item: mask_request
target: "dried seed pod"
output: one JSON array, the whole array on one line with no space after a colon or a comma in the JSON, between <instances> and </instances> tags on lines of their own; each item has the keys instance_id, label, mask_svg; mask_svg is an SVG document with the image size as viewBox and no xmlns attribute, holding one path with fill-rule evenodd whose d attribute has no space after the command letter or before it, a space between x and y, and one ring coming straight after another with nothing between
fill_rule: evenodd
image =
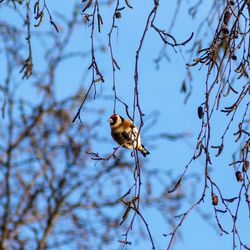
<instances>
[{"instance_id":1,"label":"dried seed pod","mask_svg":"<svg viewBox=\"0 0 250 250\"><path fill-rule=\"evenodd\" d=\"M235 55L233 55L231 56L232 60L237 60L237 56Z\"/></svg>"},{"instance_id":2,"label":"dried seed pod","mask_svg":"<svg viewBox=\"0 0 250 250\"><path fill-rule=\"evenodd\" d=\"M122 222L121 220L120 225L124 224L123 223L127 218L131 209L132 208L128 206L125 211L122 217Z\"/></svg>"},{"instance_id":3,"label":"dried seed pod","mask_svg":"<svg viewBox=\"0 0 250 250\"><path fill-rule=\"evenodd\" d=\"M83 14L88 8L90 8L91 4L92 6L92 1L94 0L89 0L88 2L82 11Z\"/></svg>"},{"instance_id":4,"label":"dried seed pod","mask_svg":"<svg viewBox=\"0 0 250 250\"><path fill-rule=\"evenodd\" d=\"M224 145L223 146L223 142L221 145L217 146L211 146L211 148L218 149L218 151L216 155L215 156L217 157L222 153Z\"/></svg>"},{"instance_id":5,"label":"dried seed pod","mask_svg":"<svg viewBox=\"0 0 250 250\"><path fill-rule=\"evenodd\" d=\"M213 193L212 196L212 203L214 206L218 205L218 196L217 195Z\"/></svg>"},{"instance_id":6,"label":"dried seed pod","mask_svg":"<svg viewBox=\"0 0 250 250\"><path fill-rule=\"evenodd\" d=\"M224 15L224 17L223 21L225 25L228 25L229 19L230 21L231 13L228 11L226 11Z\"/></svg>"},{"instance_id":7,"label":"dried seed pod","mask_svg":"<svg viewBox=\"0 0 250 250\"><path fill-rule=\"evenodd\" d=\"M242 170L245 172L247 172L249 167L249 161L245 160L244 159L243 168Z\"/></svg>"},{"instance_id":8,"label":"dried seed pod","mask_svg":"<svg viewBox=\"0 0 250 250\"><path fill-rule=\"evenodd\" d=\"M202 119L204 115L203 107L201 106L199 106L197 111L198 113L199 120L200 119Z\"/></svg>"},{"instance_id":9,"label":"dried seed pod","mask_svg":"<svg viewBox=\"0 0 250 250\"><path fill-rule=\"evenodd\" d=\"M180 92L186 93L187 91L186 82L187 81L183 80Z\"/></svg>"},{"instance_id":10,"label":"dried seed pod","mask_svg":"<svg viewBox=\"0 0 250 250\"><path fill-rule=\"evenodd\" d=\"M97 16L98 24L98 31L100 34L101 30L101 25L103 25L103 22L102 17L98 12Z\"/></svg>"},{"instance_id":11,"label":"dried seed pod","mask_svg":"<svg viewBox=\"0 0 250 250\"><path fill-rule=\"evenodd\" d=\"M121 18L121 12L117 11L116 13L115 11L115 16L117 19Z\"/></svg>"},{"instance_id":12,"label":"dried seed pod","mask_svg":"<svg viewBox=\"0 0 250 250\"><path fill-rule=\"evenodd\" d=\"M243 180L243 179L242 175L240 171L236 171L235 175L238 182L244 181Z\"/></svg>"},{"instance_id":13,"label":"dried seed pod","mask_svg":"<svg viewBox=\"0 0 250 250\"><path fill-rule=\"evenodd\" d=\"M233 36L236 40L238 37L238 33L236 32L234 32Z\"/></svg>"}]
</instances>

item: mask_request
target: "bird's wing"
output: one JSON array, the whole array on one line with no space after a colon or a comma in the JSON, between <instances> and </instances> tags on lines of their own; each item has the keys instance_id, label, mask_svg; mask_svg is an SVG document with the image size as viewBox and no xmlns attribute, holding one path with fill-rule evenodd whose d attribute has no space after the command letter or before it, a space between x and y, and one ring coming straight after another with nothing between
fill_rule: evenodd
<instances>
[{"instance_id":1,"label":"bird's wing","mask_svg":"<svg viewBox=\"0 0 250 250\"><path fill-rule=\"evenodd\" d=\"M136 126L135 128L134 124L131 130L132 134L131 132L131 138L133 141L137 140L138 134L138 130Z\"/></svg>"},{"instance_id":2,"label":"bird's wing","mask_svg":"<svg viewBox=\"0 0 250 250\"><path fill-rule=\"evenodd\" d=\"M130 134L129 132L124 131L120 134L122 135L124 139L129 140L130 140L131 135Z\"/></svg>"}]
</instances>

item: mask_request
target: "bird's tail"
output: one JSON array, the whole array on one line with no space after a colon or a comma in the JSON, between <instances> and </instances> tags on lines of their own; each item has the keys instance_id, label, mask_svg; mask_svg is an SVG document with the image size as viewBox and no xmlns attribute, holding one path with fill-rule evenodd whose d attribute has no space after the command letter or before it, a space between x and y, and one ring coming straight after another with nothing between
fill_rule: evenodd
<instances>
[{"instance_id":1,"label":"bird's tail","mask_svg":"<svg viewBox=\"0 0 250 250\"><path fill-rule=\"evenodd\" d=\"M145 158L147 154L148 155L151 153L143 146L145 145L141 145L141 147L140 145L138 149Z\"/></svg>"}]
</instances>

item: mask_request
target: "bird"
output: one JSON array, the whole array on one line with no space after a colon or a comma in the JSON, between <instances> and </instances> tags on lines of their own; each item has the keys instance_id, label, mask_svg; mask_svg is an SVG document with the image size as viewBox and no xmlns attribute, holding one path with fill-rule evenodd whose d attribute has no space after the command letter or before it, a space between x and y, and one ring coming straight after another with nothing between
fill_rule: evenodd
<instances>
[{"instance_id":1,"label":"bird","mask_svg":"<svg viewBox=\"0 0 250 250\"><path fill-rule=\"evenodd\" d=\"M124 118L121 116L117 114L113 114L112 116L111 114L109 121L111 129L111 134L113 139L121 146L128 149L138 149L143 156L145 157L151 153L141 144L141 138L140 133L138 136L138 128L134 125L132 121Z\"/></svg>"}]
</instances>

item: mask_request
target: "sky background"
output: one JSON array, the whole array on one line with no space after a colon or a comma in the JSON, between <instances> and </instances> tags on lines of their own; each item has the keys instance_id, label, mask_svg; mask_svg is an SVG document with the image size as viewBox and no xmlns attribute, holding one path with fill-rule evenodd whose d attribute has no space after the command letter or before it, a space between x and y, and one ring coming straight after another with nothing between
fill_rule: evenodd
<instances>
[{"instance_id":1,"label":"sky background","mask_svg":"<svg viewBox=\"0 0 250 250\"><path fill-rule=\"evenodd\" d=\"M185 94L180 93L181 85L186 73L186 63L190 63L187 51L193 47L191 43L182 48L182 54L177 47L177 54L170 46L167 51L170 61L163 60L158 70L154 61L163 45L157 33L149 28L141 53L139 64L139 94L142 111L146 114L145 119L145 125L142 129L142 138L145 138L145 145L150 151L150 156L146 159L143 167L147 168L166 169L172 170L177 179L192 156L201 124L197 114L197 108L204 100L204 95L206 68L199 69L199 66L191 69L193 73L193 92L186 105L184 105ZM146 23L146 19L152 7L151 2L147 1L130 1L133 9L126 8L122 13L122 18L117 21L118 29L114 31L112 40L114 53L121 70L116 72L117 92L118 97L128 104L132 113L134 77L135 54ZM180 228L181 236L176 238L174 249L179 250L183 249L188 250L232 249L232 234L221 236L215 221L210 196L210 190L207 190L205 201L198 208L191 213ZM97 99L92 101L93 93L91 93L89 100L83 108L81 117L83 121L87 119L103 119L108 121L97 130L101 138L110 134L108 119L113 110L112 73L110 57L108 49L106 53L97 53L96 59L106 82L97 86ZM74 65L70 59L58 68L56 82L57 93L59 99L75 92L80 87L87 89L91 81L91 73L85 73L90 61L90 57L84 61L80 58L74 60ZM237 196L240 186L235 180L234 169L228 166L231 160L231 154L236 148L233 137L226 140L226 146L221 157L217 158L213 157L213 165L212 176L219 183L225 197L230 198ZM192 19L187 10L197 2L191 1L182 1L182 6L171 33L179 43L186 40L192 32L196 33L200 21L207 15L213 1L204 1L200 7L195 19ZM154 208L142 209L142 212L147 220L156 245L156 249L165 249L168 243L168 238L162 236L170 232L170 228ZM80 51L90 51L90 27L77 26L69 46L69 51L73 48ZM50 0L47 4L60 30L59 36L65 36L63 29L63 22L59 17L57 13L71 14L73 5L71 1L61 0L59 5L57 0ZM168 30L178 1L161 1L156 23L163 29ZM112 20L111 15L114 5L110 8L100 8L104 24L101 35L96 33L96 44L107 44L108 40L107 34ZM224 120L225 115L218 112L213 119L214 125L212 129L212 145L218 145L220 136L228 121ZM32 46L34 51L34 65L39 65L36 70L43 67L44 61L40 59L40 49L42 43L51 43L49 40L32 39ZM247 242L249 238L249 219L246 208L243 206L240 210L248 220L239 219L240 228L243 242ZM172 141L164 139L151 140L147 138L160 133L167 133L172 134L185 133L189 135L180 141ZM110 143L101 143L94 146L93 151L105 155L112 151L116 144L110 140ZM30 84L23 84L19 94L23 96L25 94L27 98L36 102L40 97L30 88ZM200 158L191 165L189 174L196 173L202 178L204 169L204 158ZM96 109L103 108L104 112L103 117L99 117L94 113L86 118L84 110L93 105ZM150 243L147 237L145 241L127 248L128 249L150 249ZM221 214L221 220L230 233L232 226L228 215ZM50 25L48 15L43 24L39 27L39 31L48 30L55 32ZM197 186L195 201L200 197L203 187L203 180ZM124 106L118 103L116 112L126 117ZM0 7L0 15L9 19L12 10L3 12ZM185 212L192 203L185 202L180 212ZM209 223L202 218L200 213L210 215L211 219ZM188 193L191 189L184 180L184 187ZM153 118L157 115L157 122L152 124ZM236 130L235 123L229 134ZM130 158L130 151L125 154ZM209 44L207 39L203 44ZM0 77L4 80L4 74ZM18 21L13 18L12 22ZM208 39L212 37L212 32ZM165 180L167 184L170 180Z\"/></svg>"}]
</instances>

